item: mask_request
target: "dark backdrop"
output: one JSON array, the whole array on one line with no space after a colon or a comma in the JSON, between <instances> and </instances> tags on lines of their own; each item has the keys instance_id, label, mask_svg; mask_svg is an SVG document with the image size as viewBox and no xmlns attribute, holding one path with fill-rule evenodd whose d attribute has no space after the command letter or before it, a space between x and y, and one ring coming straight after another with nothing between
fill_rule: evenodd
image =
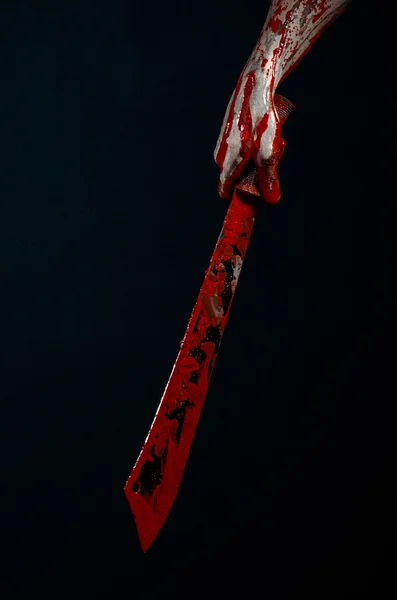
<instances>
[{"instance_id":1,"label":"dark backdrop","mask_svg":"<svg viewBox=\"0 0 397 600\"><path fill-rule=\"evenodd\" d=\"M264 1L138 2L117 0L55 2L15 0L1 3L0 36L1 91L0 262L1 284L1 481L2 597L87 599L229 597L234 590L242 598L386 598L386 587L394 585L396 517L394 496L395 400L395 163L394 30L382 2L357 1L324 35L280 89L298 107L284 129L289 144L280 168L283 198L279 205L261 207L232 312L179 495L161 534L147 555L141 553L133 521L122 488L140 450L172 366L228 204L217 197L217 170L212 154L229 97L261 29L269 4Z\"/></svg>"}]
</instances>

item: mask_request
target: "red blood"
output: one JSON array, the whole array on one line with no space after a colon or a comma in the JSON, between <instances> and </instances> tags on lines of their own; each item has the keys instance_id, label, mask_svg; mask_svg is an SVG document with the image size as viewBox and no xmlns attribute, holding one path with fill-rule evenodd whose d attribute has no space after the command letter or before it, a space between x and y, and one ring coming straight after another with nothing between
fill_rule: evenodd
<instances>
[{"instance_id":1,"label":"red blood","mask_svg":"<svg viewBox=\"0 0 397 600\"><path fill-rule=\"evenodd\" d=\"M242 143L242 148L244 148L249 141L251 137L252 133L252 120L250 108L250 101L254 87L255 87L256 78L255 73L252 71L248 74L244 88L244 95L242 107L239 118L238 124L240 131L240 135Z\"/></svg>"},{"instance_id":2,"label":"red blood","mask_svg":"<svg viewBox=\"0 0 397 600\"><path fill-rule=\"evenodd\" d=\"M283 23L282 19L274 18L269 21L269 28L275 33L282 27Z\"/></svg>"},{"instance_id":3,"label":"red blood","mask_svg":"<svg viewBox=\"0 0 397 600\"><path fill-rule=\"evenodd\" d=\"M254 143L257 150L258 151L259 151L261 139L266 130L268 126L269 118L269 113L266 113L257 126L257 136Z\"/></svg>"}]
</instances>

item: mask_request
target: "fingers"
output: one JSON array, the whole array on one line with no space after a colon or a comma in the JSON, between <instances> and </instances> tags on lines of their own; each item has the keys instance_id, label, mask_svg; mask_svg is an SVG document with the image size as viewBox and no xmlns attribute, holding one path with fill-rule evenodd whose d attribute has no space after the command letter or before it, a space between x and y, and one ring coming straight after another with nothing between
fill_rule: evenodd
<instances>
[{"instance_id":1,"label":"fingers","mask_svg":"<svg viewBox=\"0 0 397 600\"><path fill-rule=\"evenodd\" d=\"M281 198L279 179L277 171L278 165L284 152L286 145L286 140L281 137L278 148L269 159L264 160L259 153L254 160L257 168L259 185L263 197L266 202L270 204L275 204L279 202Z\"/></svg>"},{"instance_id":2,"label":"fingers","mask_svg":"<svg viewBox=\"0 0 397 600\"><path fill-rule=\"evenodd\" d=\"M269 159L263 159L260 152L252 153L251 147L247 147L242 151L232 160L228 164L220 165L221 171L218 187L218 191L221 198L228 199L232 196L234 187L241 177L248 161L252 158L257 169L259 186L262 196L267 203L274 204L278 203L281 198L280 186L277 169L284 152L286 145L286 140L281 138L278 145L278 148Z\"/></svg>"},{"instance_id":3,"label":"fingers","mask_svg":"<svg viewBox=\"0 0 397 600\"><path fill-rule=\"evenodd\" d=\"M279 202L281 198L280 186L277 172L277 168L270 158L262 164L257 164L257 168L259 185L262 195L265 201L270 204L275 204Z\"/></svg>"},{"instance_id":4,"label":"fingers","mask_svg":"<svg viewBox=\"0 0 397 600\"><path fill-rule=\"evenodd\" d=\"M220 175L218 187L219 194L222 198L229 199L232 195L235 186L242 176L248 162L252 160L256 164L261 192L266 202L277 203L280 199L280 190L277 172L278 163L281 159L286 143L281 137L281 129L285 121L294 109L291 102L278 94L273 95L273 88L268 90L270 83L256 77L255 73L251 69L245 76L243 71L228 105L214 154L215 159L220 169Z\"/></svg>"},{"instance_id":5,"label":"fingers","mask_svg":"<svg viewBox=\"0 0 397 600\"><path fill-rule=\"evenodd\" d=\"M232 196L234 187L240 178L251 155L250 148L247 147L241 148L239 152L235 152L234 158L222 164L219 164L221 171L218 186L218 192L221 198L228 199Z\"/></svg>"},{"instance_id":6,"label":"fingers","mask_svg":"<svg viewBox=\"0 0 397 600\"><path fill-rule=\"evenodd\" d=\"M226 200L232 196L234 188L240 179L247 165L248 161L252 160L257 168L259 188L265 201L272 204L278 203L281 197L279 180L277 172L278 165L287 143L281 136L281 127L289 113L285 107L291 112L291 102L286 106L287 101L280 96L276 96L277 113L274 109L266 112L263 118L257 121L254 129L246 114L230 117L225 122L215 152L215 159L220 169L220 175L218 187L219 195ZM282 99L282 104L280 109L280 98Z\"/></svg>"}]
</instances>

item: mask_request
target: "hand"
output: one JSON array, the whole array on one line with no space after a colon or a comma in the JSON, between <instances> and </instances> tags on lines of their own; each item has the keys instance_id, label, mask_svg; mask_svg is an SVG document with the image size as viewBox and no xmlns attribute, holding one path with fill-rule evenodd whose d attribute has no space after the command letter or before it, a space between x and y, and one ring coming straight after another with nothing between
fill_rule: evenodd
<instances>
[{"instance_id":1,"label":"hand","mask_svg":"<svg viewBox=\"0 0 397 600\"><path fill-rule=\"evenodd\" d=\"M243 71L228 107L215 152L215 159L221 170L219 182L219 195L224 198L229 198L233 191L234 186L240 178L250 160L256 167L259 187L262 195L267 203L277 203L281 196L277 168L286 146L286 140L281 137L281 127L294 108L288 100L277 94L273 94L272 77L269 76L270 69L264 70L261 64L257 71Z\"/></svg>"},{"instance_id":2,"label":"hand","mask_svg":"<svg viewBox=\"0 0 397 600\"><path fill-rule=\"evenodd\" d=\"M229 199L235 186L250 161L256 166L259 186L262 195L267 202L276 204L280 199L280 190L277 172L277 168L286 144L285 140L281 137L281 129L284 121L293 109L292 103L274 93L279 84L291 71L308 51L325 28L344 10L350 0L272 0L263 30L250 58L240 77L227 109L215 152L215 159L221 170L219 182L219 195Z\"/></svg>"}]
</instances>

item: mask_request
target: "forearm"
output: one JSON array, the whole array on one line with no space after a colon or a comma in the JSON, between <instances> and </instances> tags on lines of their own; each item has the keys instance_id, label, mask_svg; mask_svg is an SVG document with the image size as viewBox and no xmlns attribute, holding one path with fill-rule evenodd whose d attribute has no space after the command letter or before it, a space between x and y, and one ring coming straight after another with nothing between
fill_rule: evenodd
<instances>
[{"instance_id":1,"label":"forearm","mask_svg":"<svg viewBox=\"0 0 397 600\"><path fill-rule=\"evenodd\" d=\"M276 88L283 78L292 70L322 32L348 5L350 0L272 0L268 15L257 44L246 66L251 70L254 64L266 73L273 80L272 91Z\"/></svg>"}]
</instances>

